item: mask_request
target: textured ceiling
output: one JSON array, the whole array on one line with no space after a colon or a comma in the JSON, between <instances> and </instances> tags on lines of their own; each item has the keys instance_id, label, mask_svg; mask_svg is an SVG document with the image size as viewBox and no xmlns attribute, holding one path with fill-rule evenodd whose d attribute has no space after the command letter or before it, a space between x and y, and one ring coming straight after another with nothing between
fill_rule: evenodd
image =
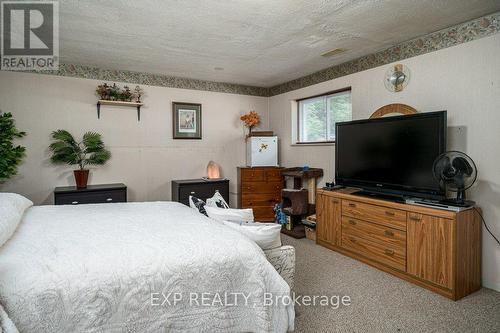
<instances>
[{"instance_id":1,"label":"textured ceiling","mask_svg":"<svg viewBox=\"0 0 500 333\"><path fill-rule=\"evenodd\" d=\"M500 10L500 0L331 0L154 0L116 0L112 1L92 0L68 0L60 2L60 54L62 62L93 66L108 69L126 70L267 87L306 75L319 70L381 50L400 42L487 14ZM334 48L344 48L349 51L330 58L324 58L319 54Z\"/></svg>"}]
</instances>

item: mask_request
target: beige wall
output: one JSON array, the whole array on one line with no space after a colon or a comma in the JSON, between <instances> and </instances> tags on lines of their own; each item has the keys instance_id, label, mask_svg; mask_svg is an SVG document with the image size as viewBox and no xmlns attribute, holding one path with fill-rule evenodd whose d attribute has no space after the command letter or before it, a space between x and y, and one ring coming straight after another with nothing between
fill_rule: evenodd
<instances>
[{"instance_id":1,"label":"beige wall","mask_svg":"<svg viewBox=\"0 0 500 333\"><path fill-rule=\"evenodd\" d=\"M71 167L49 165L47 151L50 131L63 127L78 135L90 129L102 133L113 154L109 164L92 171L91 183L124 182L129 186L129 200L168 200L170 196L170 183L172 179L194 178L204 175L207 162L212 159L221 164L224 175L231 180L232 202L235 203L236 166L244 163L245 153L242 128L238 116L255 108L263 117L263 128L269 127L280 136L281 164L285 166L308 165L325 169L324 181L333 179L334 146L291 146L291 102L296 99L350 86L352 86L353 119L367 118L376 108L389 103L399 102L411 105L422 111L448 110L448 122L451 128L453 147L465 150L476 161L479 171L479 180L469 194L482 208L486 219L494 232L500 236L500 156L498 147L500 139L500 69L498 58L500 51L500 33L492 36L403 61L412 71L411 81L406 90L398 94L387 92L382 81L388 65L347 76L270 98L145 86L147 96L139 123L134 109L103 107L100 121L96 117L94 89L100 81L20 73L0 72L0 111L13 113L19 128L29 133L21 142L28 148L27 157L20 169L19 175L0 187L0 191L14 191L26 195L37 203L52 203L53 186L73 184ZM172 140L171 101L203 103L203 140ZM485 231L483 237L483 278L485 286L500 290L500 248ZM453 129L464 128L462 132Z\"/></svg>"},{"instance_id":2,"label":"beige wall","mask_svg":"<svg viewBox=\"0 0 500 333\"><path fill-rule=\"evenodd\" d=\"M469 192L470 197L478 202L483 211L486 219L496 235L500 235L500 67L499 59L500 51L500 33L489 37L402 61L411 71L411 80L405 91L398 93L392 93L386 90L383 83L384 73L391 65L383 66L276 96L270 97L270 127L281 137L281 162L287 166L299 166L307 164L313 167L322 167L325 171L323 182L333 180L335 146L291 146L292 123L291 103L296 99L310 96L346 87L352 86L353 119L367 118L376 109L386 104L399 102L411 105L420 111L448 110L448 125L452 127L450 130L452 147L465 150L476 162L479 172L477 184ZM483 236L483 281L485 286L500 290L500 248L485 230Z\"/></svg>"},{"instance_id":3,"label":"beige wall","mask_svg":"<svg viewBox=\"0 0 500 333\"><path fill-rule=\"evenodd\" d=\"M264 129L268 124L268 98L200 91L147 86L143 86L146 94L145 105L141 111L141 121L137 122L136 109L106 106L101 106L101 119L97 120L94 90L101 81L73 78L0 71L0 111L13 113L19 129L27 131L28 135L19 142L27 147L27 156L19 171L19 175L0 187L0 191L14 191L25 195L38 204L48 204L53 202L52 190L56 186L73 184L72 167L51 165L48 161L49 134L56 129L66 129L78 137L88 130L100 132L113 155L108 164L91 171L90 183L103 183L122 182L129 186L129 197L130 201L169 200L171 195L170 181L174 179L186 179L204 176L208 161L213 160L221 165L223 176L229 178L232 192L236 190L236 167L245 162L245 146L243 128L238 116L251 110L256 110L262 117ZM203 140L172 140L172 101L202 103ZM230 198L232 203L236 203L234 193Z\"/></svg>"}]
</instances>

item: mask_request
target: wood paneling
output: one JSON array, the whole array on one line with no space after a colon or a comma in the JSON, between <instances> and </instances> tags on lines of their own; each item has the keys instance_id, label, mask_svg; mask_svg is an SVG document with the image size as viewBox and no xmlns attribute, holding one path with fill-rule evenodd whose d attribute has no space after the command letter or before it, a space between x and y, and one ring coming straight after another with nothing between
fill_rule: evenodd
<instances>
[{"instance_id":1,"label":"wood paneling","mask_svg":"<svg viewBox=\"0 0 500 333\"><path fill-rule=\"evenodd\" d=\"M317 195L317 243L321 245L350 256L409 281L455 300L459 299L481 288L481 220L476 211L472 209L457 212L392 202L352 195L353 189L344 189L337 191L318 190Z\"/></svg>"}]
</instances>

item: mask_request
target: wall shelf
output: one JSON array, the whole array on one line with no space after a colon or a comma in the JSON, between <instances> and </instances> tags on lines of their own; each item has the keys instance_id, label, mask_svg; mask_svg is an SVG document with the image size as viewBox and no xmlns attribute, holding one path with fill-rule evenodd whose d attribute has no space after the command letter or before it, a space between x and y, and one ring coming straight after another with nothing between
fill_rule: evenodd
<instances>
[{"instance_id":1,"label":"wall shelf","mask_svg":"<svg viewBox=\"0 0 500 333\"><path fill-rule=\"evenodd\" d=\"M97 115L99 120L100 118L100 111L101 105L123 106L128 107L136 107L137 111L137 117L139 122L140 120L140 109L143 104L142 102L130 102L122 101L102 100L98 100L97 105Z\"/></svg>"}]
</instances>

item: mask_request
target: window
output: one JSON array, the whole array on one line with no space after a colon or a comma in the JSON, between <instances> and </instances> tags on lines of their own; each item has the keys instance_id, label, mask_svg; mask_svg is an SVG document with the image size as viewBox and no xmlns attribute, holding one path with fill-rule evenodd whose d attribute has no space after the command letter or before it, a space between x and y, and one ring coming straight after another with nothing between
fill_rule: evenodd
<instances>
[{"instance_id":1,"label":"window","mask_svg":"<svg viewBox=\"0 0 500 333\"><path fill-rule=\"evenodd\" d=\"M336 122L348 121L352 120L351 90L349 89L319 96L298 100L298 143L314 143L335 142L335 126Z\"/></svg>"}]
</instances>

